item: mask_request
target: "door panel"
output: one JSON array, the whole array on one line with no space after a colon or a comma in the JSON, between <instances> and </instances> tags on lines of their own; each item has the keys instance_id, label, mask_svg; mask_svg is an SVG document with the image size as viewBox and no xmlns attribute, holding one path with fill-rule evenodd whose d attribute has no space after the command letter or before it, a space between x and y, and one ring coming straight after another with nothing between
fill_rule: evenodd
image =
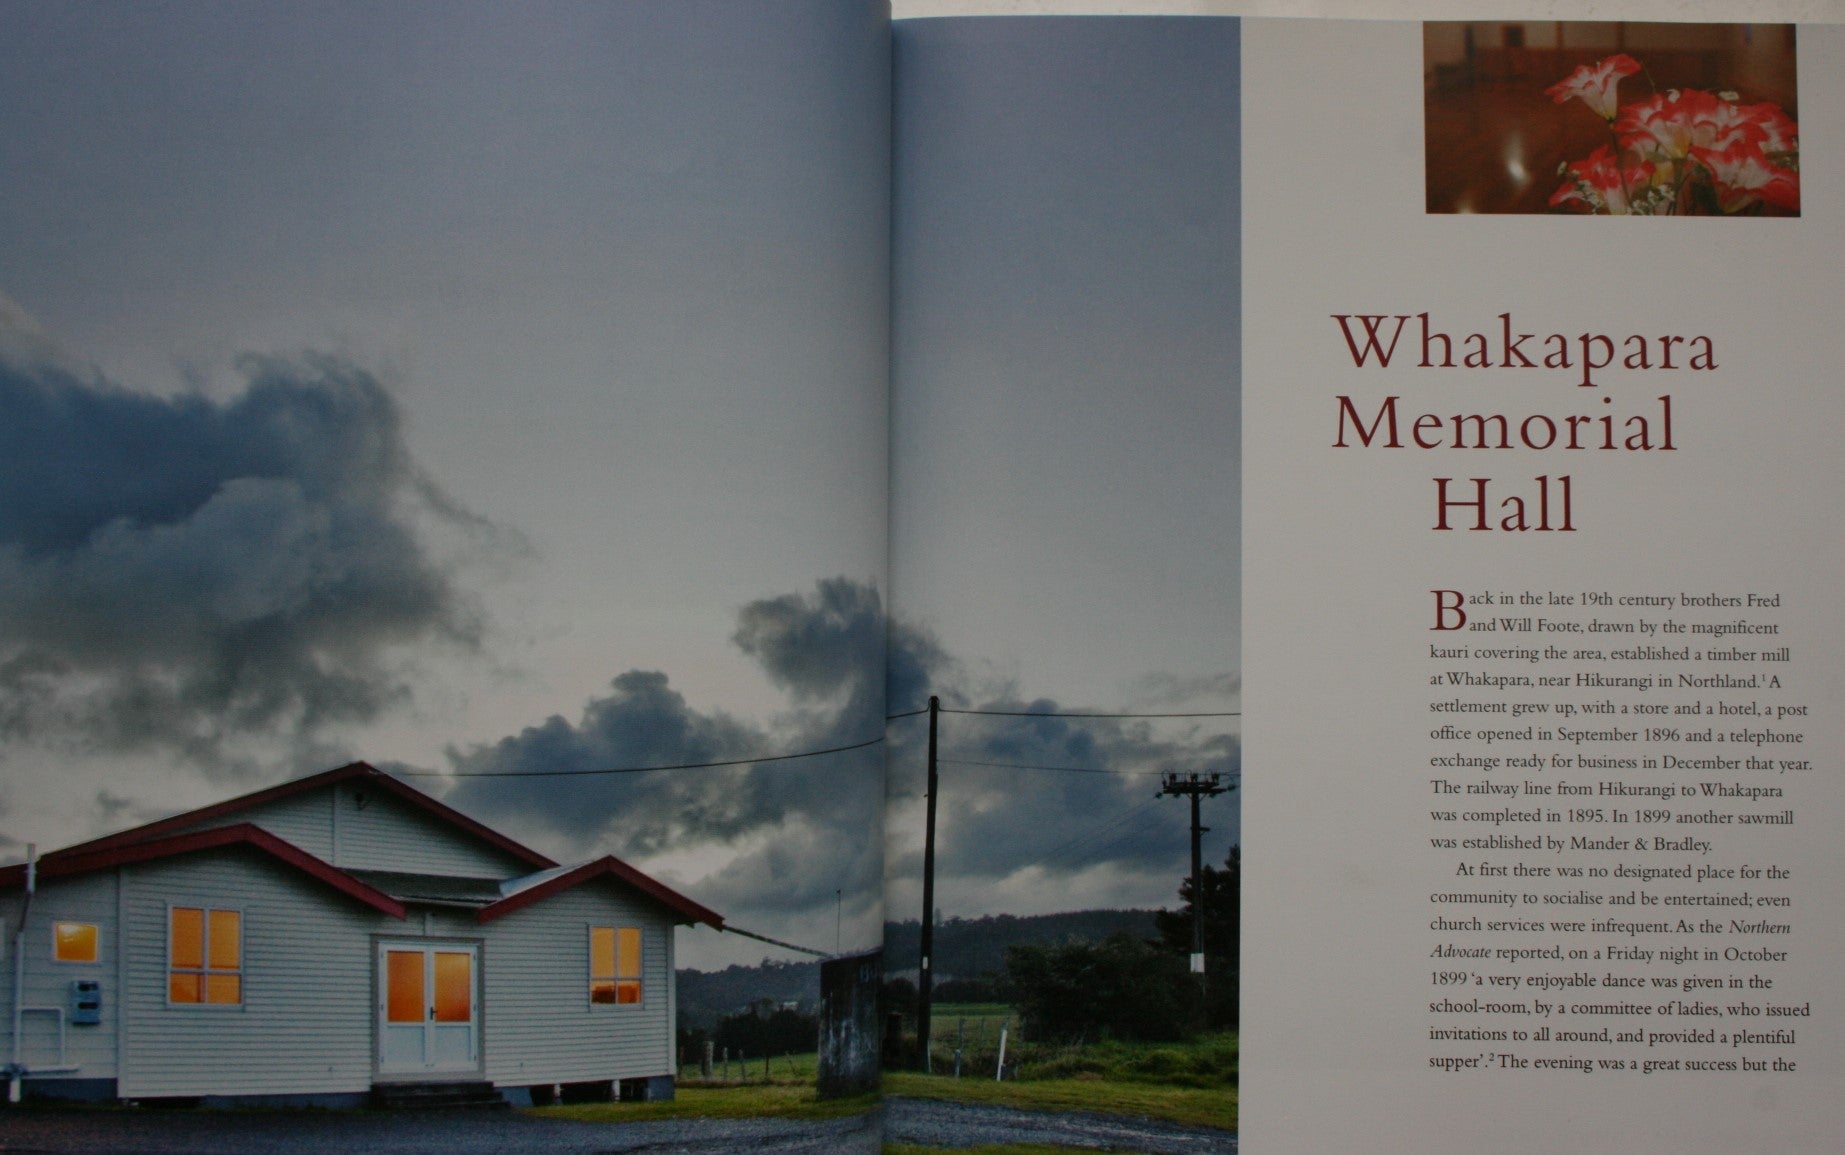
<instances>
[{"instance_id":1,"label":"door panel","mask_svg":"<svg viewBox=\"0 0 1845 1155\"><path fill-rule=\"evenodd\" d=\"M478 1069L477 947L395 942L380 945L379 1067L381 1074L409 1074Z\"/></svg>"}]
</instances>

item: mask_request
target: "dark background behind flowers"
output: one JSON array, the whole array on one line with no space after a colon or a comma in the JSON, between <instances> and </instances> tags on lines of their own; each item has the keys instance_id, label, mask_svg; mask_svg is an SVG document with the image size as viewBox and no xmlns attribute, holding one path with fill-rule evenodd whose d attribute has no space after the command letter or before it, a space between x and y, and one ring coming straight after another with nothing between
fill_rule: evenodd
<instances>
[{"instance_id":1,"label":"dark background behind flowers","mask_svg":"<svg viewBox=\"0 0 1845 1155\"><path fill-rule=\"evenodd\" d=\"M1576 68L1620 51L1637 57L1645 71L1621 81L1619 95L1622 106L1674 87L1736 92L1743 103L1771 101L1797 121L1794 26L1786 24L1695 24L1547 21L1504 22L1432 22L1424 25L1426 208L1431 213L1543 213L1560 180L1558 165L1583 158L1608 141L1607 126L1578 107L1559 107L1544 91Z\"/></svg>"}]
</instances>

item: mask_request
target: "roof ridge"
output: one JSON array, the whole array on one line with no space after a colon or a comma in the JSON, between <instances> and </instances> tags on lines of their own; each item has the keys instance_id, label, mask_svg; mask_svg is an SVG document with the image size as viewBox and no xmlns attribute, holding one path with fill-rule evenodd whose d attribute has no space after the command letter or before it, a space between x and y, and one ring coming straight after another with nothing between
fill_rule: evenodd
<instances>
[{"instance_id":1,"label":"roof ridge","mask_svg":"<svg viewBox=\"0 0 1845 1155\"><path fill-rule=\"evenodd\" d=\"M38 878L56 878L234 845L248 845L384 913L400 919L407 915L403 903L313 854L255 824L246 822L121 843L114 846L39 858L34 866ZM25 885L26 863L0 868L0 890Z\"/></svg>"},{"instance_id":2,"label":"roof ridge","mask_svg":"<svg viewBox=\"0 0 1845 1155\"><path fill-rule=\"evenodd\" d=\"M166 836L198 822L240 813L262 804L355 779L369 780L436 818L531 865L542 869L559 865L545 855L469 817L437 799L361 760L327 771L285 781L220 802L161 818L141 825L41 854L39 862L114 849Z\"/></svg>"}]
</instances>

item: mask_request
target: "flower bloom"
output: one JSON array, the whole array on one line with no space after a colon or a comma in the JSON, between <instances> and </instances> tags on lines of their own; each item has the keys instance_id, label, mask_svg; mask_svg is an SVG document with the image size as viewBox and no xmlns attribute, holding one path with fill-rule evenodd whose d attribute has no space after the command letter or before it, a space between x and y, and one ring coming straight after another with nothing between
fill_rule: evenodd
<instances>
[{"instance_id":1,"label":"flower bloom","mask_svg":"<svg viewBox=\"0 0 1845 1155\"><path fill-rule=\"evenodd\" d=\"M1545 90L1557 105L1579 97L1593 111L1605 120L1613 120L1617 110L1616 88L1620 79L1641 72L1640 64L1627 54L1616 54L1591 65L1583 65L1562 81Z\"/></svg>"},{"instance_id":2,"label":"flower bloom","mask_svg":"<svg viewBox=\"0 0 1845 1155\"><path fill-rule=\"evenodd\" d=\"M1746 106L1736 106L1739 114L1747 119L1754 129L1761 134L1759 143L1765 152L1798 153L1798 126L1777 104L1765 102Z\"/></svg>"},{"instance_id":3,"label":"flower bloom","mask_svg":"<svg viewBox=\"0 0 1845 1155\"><path fill-rule=\"evenodd\" d=\"M1625 215L1630 212L1629 191L1650 187L1656 168L1652 163L1643 161L1621 168L1611 148L1604 144L1583 161L1574 162L1567 166L1568 179L1548 198L1551 207L1559 207L1576 200L1590 212L1604 211L1612 215Z\"/></svg>"},{"instance_id":4,"label":"flower bloom","mask_svg":"<svg viewBox=\"0 0 1845 1155\"><path fill-rule=\"evenodd\" d=\"M1752 142L1738 139L1722 150L1694 150L1694 158L1706 167L1711 175L1720 209L1726 213L1734 213L1759 201L1779 209L1791 212L1799 212L1799 173L1770 163L1760 146Z\"/></svg>"},{"instance_id":5,"label":"flower bloom","mask_svg":"<svg viewBox=\"0 0 1845 1155\"><path fill-rule=\"evenodd\" d=\"M1549 205L1617 215L1665 215L1761 211L1799 214L1799 126L1780 106L1769 102L1742 104L1734 91L1717 94L1697 89L1673 89L1621 106L1615 100L1619 80L1642 70L1630 56L1616 55L1580 69L1546 91L1558 105L1577 97L1606 121L1613 139L1585 159L1560 166L1565 178L1549 199Z\"/></svg>"},{"instance_id":6,"label":"flower bloom","mask_svg":"<svg viewBox=\"0 0 1845 1155\"><path fill-rule=\"evenodd\" d=\"M1743 131L1743 123L1731 115L1736 106L1700 90L1672 90L1626 106L1613 126L1624 146L1657 153L1673 160L1686 158L1694 146L1704 148L1721 147L1731 137Z\"/></svg>"}]
</instances>

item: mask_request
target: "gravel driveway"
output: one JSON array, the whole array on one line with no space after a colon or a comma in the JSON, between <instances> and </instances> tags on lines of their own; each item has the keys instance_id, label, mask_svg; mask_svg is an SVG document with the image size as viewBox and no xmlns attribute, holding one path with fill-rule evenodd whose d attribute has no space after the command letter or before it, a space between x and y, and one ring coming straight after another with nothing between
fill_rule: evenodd
<instances>
[{"instance_id":1,"label":"gravel driveway","mask_svg":"<svg viewBox=\"0 0 1845 1155\"><path fill-rule=\"evenodd\" d=\"M757 1151L794 1155L875 1154L880 1147L876 1113L823 1121L693 1119L594 1125L507 1112L191 1110L187 1111L28 1108L0 1110L0 1151L10 1155L44 1152L125 1155L452 1155L597 1155L633 1152L655 1153Z\"/></svg>"},{"instance_id":2,"label":"gravel driveway","mask_svg":"<svg viewBox=\"0 0 1845 1155\"><path fill-rule=\"evenodd\" d=\"M1110 1151L1128 1151L1162 1155L1237 1155L1237 1135L1217 1128L1185 1126L1146 1119L1086 1113L1030 1112L995 1106L888 1096L884 1102L886 1140L944 1147L971 1146L982 1143L1042 1143Z\"/></svg>"}]
</instances>

